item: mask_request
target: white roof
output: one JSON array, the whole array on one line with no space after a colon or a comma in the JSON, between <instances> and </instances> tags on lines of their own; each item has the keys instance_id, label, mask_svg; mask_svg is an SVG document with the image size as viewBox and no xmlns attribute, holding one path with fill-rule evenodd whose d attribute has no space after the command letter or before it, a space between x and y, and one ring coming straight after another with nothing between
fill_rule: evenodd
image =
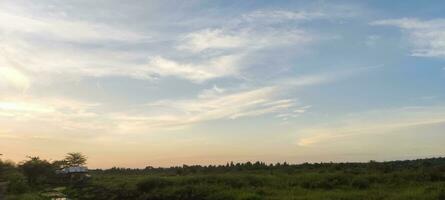
<instances>
[{"instance_id":1,"label":"white roof","mask_svg":"<svg viewBox=\"0 0 445 200\"><path fill-rule=\"evenodd\" d=\"M88 169L85 167L77 166L75 167L68 167L61 170L59 171L62 173L83 173L88 172Z\"/></svg>"}]
</instances>

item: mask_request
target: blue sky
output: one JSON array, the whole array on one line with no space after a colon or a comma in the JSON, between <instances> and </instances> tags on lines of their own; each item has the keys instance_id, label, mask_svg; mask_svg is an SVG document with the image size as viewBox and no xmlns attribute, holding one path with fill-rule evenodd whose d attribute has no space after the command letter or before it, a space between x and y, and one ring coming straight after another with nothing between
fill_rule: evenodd
<instances>
[{"instance_id":1,"label":"blue sky","mask_svg":"<svg viewBox=\"0 0 445 200\"><path fill-rule=\"evenodd\" d=\"M62 1L43 0L38 2L22 1L0 1L0 151L8 158L19 161L27 155L39 155L46 158L60 158L65 152L79 151L89 155L91 167L123 166L134 167L224 163L228 161L305 162L386 160L438 156L444 155L445 97L445 7L441 1L169 1Z\"/></svg>"}]
</instances>

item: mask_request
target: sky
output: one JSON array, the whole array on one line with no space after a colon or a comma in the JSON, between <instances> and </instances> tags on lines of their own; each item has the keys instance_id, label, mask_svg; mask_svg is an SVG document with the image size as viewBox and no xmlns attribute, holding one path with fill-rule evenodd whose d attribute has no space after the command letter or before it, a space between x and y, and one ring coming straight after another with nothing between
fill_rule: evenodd
<instances>
[{"instance_id":1,"label":"sky","mask_svg":"<svg viewBox=\"0 0 445 200\"><path fill-rule=\"evenodd\" d=\"M300 163L305 162L331 162L409 159L439 156L445 156L445 6L442 1L340 1L193 0L187 1L113 1L0 0L0 151L2 158L19 162L30 156L39 156L46 159L59 160L68 152L81 152L87 156L89 168L164 166L188 164L223 164L230 161L240 162L253 161Z\"/></svg>"}]
</instances>

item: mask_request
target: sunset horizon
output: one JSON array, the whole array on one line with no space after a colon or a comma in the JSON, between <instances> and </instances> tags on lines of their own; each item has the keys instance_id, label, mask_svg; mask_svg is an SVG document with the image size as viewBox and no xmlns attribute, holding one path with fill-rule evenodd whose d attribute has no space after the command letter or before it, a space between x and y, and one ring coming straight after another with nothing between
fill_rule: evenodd
<instances>
[{"instance_id":1,"label":"sunset horizon","mask_svg":"<svg viewBox=\"0 0 445 200\"><path fill-rule=\"evenodd\" d=\"M230 162L302 163L327 162L355 162L407 160L445 156L445 5L440 1L417 2L359 1L200 1L134 1L125 3L118 1L17 1L0 1L0 155L0 159L19 163L34 155L51 161L63 159L68 152L80 152L88 158L87 165L90 169L115 167L136 168L193 165L218 165Z\"/></svg>"}]
</instances>

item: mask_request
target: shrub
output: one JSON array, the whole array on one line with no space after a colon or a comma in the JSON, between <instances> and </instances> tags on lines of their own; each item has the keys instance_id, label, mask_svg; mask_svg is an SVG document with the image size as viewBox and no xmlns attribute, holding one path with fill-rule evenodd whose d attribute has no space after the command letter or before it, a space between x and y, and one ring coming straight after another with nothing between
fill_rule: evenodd
<instances>
[{"instance_id":1,"label":"shrub","mask_svg":"<svg viewBox=\"0 0 445 200\"><path fill-rule=\"evenodd\" d=\"M7 176L8 181L9 179L8 191L9 193L16 194L22 194L28 191L29 189L26 178L23 174L19 173L12 173Z\"/></svg>"}]
</instances>

